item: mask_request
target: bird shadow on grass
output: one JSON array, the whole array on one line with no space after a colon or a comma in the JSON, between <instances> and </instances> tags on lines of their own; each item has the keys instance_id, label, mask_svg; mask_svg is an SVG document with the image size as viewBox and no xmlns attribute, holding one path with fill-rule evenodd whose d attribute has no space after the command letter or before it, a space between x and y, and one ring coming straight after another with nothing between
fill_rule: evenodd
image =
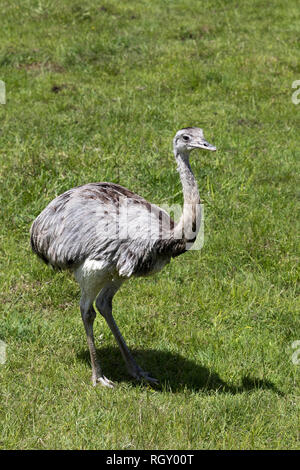
<instances>
[{"instance_id":1,"label":"bird shadow on grass","mask_svg":"<svg viewBox=\"0 0 300 470\"><path fill-rule=\"evenodd\" d=\"M187 389L193 391L216 391L220 393L225 393L238 394L246 391L265 390L271 390L277 394L284 395L272 382L247 375L243 376L240 385L230 385L221 379L217 373L199 364L176 353L151 349L141 350L135 350L132 351L134 357L139 365L145 370L149 371L150 375L159 380L159 385L155 385L154 388L159 391L168 391L172 393L180 392ZM105 375L111 380L116 383L125 382L130 382L134 384L141 383L131 378L127 371L119 350L117 347L105 347L97 351ZM89 351L82 351L76 355L80 361L90 363Z\"/></svg>"}]
</instances>

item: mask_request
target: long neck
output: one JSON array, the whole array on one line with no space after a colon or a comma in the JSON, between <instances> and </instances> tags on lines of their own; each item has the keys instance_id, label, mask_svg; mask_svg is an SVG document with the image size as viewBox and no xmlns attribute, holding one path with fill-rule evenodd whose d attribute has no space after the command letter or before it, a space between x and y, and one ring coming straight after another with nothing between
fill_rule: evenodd
<instances>
[{"instance_id":1,"label":"long neck","mask_svg":"<svg viewBox=\"0 0 300 470\"><path fill-rule=\"evenodd\" d=\"M180 219L174 230L174 238L180 239L184 239L188 242L192 242L196 239L200 226L201 213L200 210L200 198L197 183L190 166L188 154L180 154L175 152L175 158L177 162L177 169L179 173L182 185L184 201L183 211Z\"/></svg>"}]
</instances>

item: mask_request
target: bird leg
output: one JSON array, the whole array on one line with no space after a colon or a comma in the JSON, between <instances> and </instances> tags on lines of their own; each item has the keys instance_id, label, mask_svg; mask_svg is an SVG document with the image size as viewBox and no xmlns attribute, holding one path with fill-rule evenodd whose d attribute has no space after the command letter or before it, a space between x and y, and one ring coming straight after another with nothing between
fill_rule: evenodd
<instances>
[{"instance_id":1,"label":"bird leg","mask_svg":"<svg viewBox=\"0 0 300 470\"><path fill-rule=\"evenodd\" d=\"M99 383L104 386L111 388L115 385L103 375L99 361L97 356L97 352L95 347L93 329L93 324L96 316L96 312L91 304L84 301L84 297L82 297L80 304L82 318L85 328L90 355L91 360L92 372L92 382L95 387Z\"/></svg>"},{"instance_id":2,"label":"bird leg","mask_svg":"<svg viewBox=\"0 0 300 470\"><path fill-rule=\"evenodd\" d=\"M100 293L96 300L96 304L97 308L102 315L105 319L115 338L117 342L122 355L126 365L129 373L135 378L141 380L143 379L150 382L157 383L159 382L157 380L149 376L149 373L142 370L141 368L136 362L131 354L121 333L113 317L112 312L112 301L113 297L119 288L121 284L115 281L104 287Z\"/></svg>"}]
</instances>

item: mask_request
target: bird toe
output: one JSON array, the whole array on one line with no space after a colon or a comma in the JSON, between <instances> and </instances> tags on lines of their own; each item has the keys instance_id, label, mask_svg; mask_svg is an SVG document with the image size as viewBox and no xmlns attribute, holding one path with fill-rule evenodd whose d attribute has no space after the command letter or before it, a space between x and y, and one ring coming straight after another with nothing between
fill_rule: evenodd
<instances>
[{"instance_id":1,"label":"bird toe","mask_svg":"<svg viewBox=\"0 0 300 470\"><path fill-rule=\"evenodd\" d=\"M140 368L131 375L133 375L135 379L142 381L144 381L143 380L153 384L159 384L159 381L149 375L149 372L144 371Z\"/></svg>"},{"instance_id":2,"label":"bird toe","mask_svg":"<svg viewBox=\"0 0 300 470\"><path fill-rule=\"evenodd\" d=\"M99 385L110 388L114 388L115 386L115 384L110 380L103 375L104 376L98 377L95 380L94 378L92 379L94 387L95 386L98 384L101 384Z\"/></svg>"}]
</instances>

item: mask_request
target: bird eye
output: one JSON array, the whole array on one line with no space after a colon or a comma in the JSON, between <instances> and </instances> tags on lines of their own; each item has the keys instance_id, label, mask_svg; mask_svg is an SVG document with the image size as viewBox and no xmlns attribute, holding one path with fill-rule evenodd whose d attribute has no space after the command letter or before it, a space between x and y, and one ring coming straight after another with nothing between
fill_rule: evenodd
<instances>
[{"instance_id":1,"label":"bird eye","mask_svg":"<svg viewBox=\"0 0 300 470\"><path fill-rule=\"evenodd\" d=\"M190 138L190 137L186 135L182 135L184 136L182 137L184 141L188 141Z\"/></svg>"}]
</instances>

